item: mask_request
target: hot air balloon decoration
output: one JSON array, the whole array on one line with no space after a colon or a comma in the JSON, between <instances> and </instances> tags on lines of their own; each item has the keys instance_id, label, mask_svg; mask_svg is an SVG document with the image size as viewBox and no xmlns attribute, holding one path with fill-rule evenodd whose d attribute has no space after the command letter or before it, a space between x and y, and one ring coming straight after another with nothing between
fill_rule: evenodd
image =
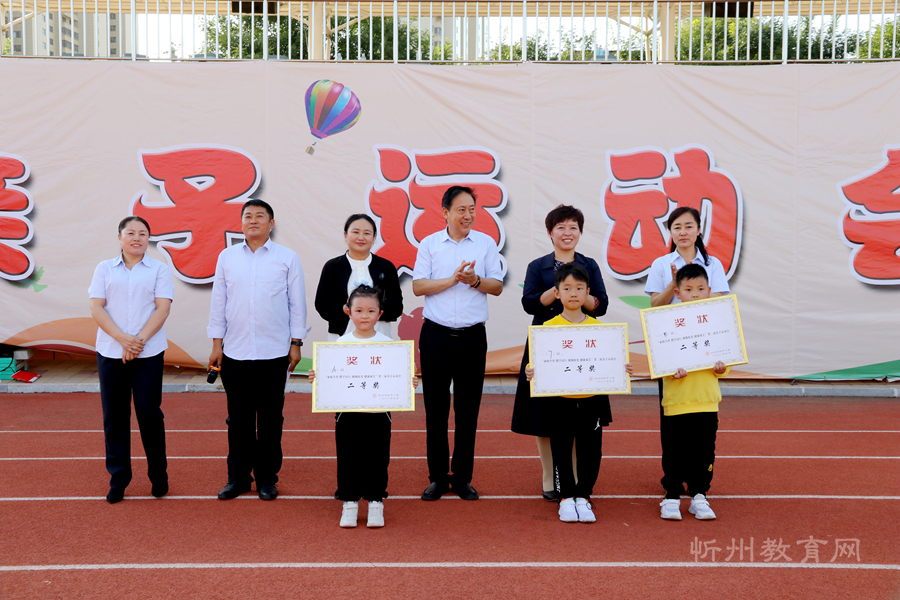
<instances>
[{"instance_id":1,"label":"hot air balloon decoration","mask_svg":"<svg viewBox=\"0 0 900 600\"><path fill-rule=\"evenodd\" d=\"M320 139L345 131L355 125L359 121L361 110L361 105L358 98L351 90L340 83L329 80L320 80L315 82L307 89L305 97L306 110L311 134ZM311 156L314 152L315 142L305 150Z\"/></svg>"}]
</instances>

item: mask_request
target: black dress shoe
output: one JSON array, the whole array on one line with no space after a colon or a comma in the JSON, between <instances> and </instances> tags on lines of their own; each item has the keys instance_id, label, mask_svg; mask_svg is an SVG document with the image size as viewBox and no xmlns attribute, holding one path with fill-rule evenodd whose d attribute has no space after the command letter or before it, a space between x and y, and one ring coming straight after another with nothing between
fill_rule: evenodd
<instances>
[{"instance_id":1,"label":"black dress shoe","mask_svg":"<svg viewBox=\"0 0 900 600\"><path fill-rule=\"evenodd\" d=\"M446 483L432 482L421 495L422 500L431 501L440 499L442 495L449 492L449 487Z\"/></svg>"},{"instance_id":2,"label":"black dress shoe","mask_svg":"<svg viewBox=\"0 0 900 600\"><path fill-rule=\"evenodd\" d=\"M258 492L259 498L263 500L273 500L277 498L278 494L278 490L276 484L267 484L259 487Z\"/></svg>"},{"instance_id":3,"label":"black dress shoe","mask_svg":"<svg viewBox=\"0 0 900 600\"><path fill-rule=\"evenodd\" d=\"M218 498L223 500L232 499L251 490L251 487L249 483L245 484L241 484L230 481L218 492Z\"/></svg>"},{"instance_id":4,"label":"black dress shoe","mask_svg":"<svg viewBox=\"0 0 900 600\"><path fill-rule=\"evenodd\" d=\"M111 504L117 503L123 500L124 496L124 488L110 488L108 493L106 497L107 502Z\"/></svg>"},{"instance_id":5,"label":"black dress shoe","mask_svg":"<svg viewBox=\"0 0 900 600\"><path fill-rule=\"evenodd\" d=\"M151 491L152 496L159 498L166 495L169 490L168 482L159 482L152 484Z\"/></svg>"},{"instance_id":6,"label":"black dress shoe","mask_svg":"<svg viewBox=\"0 0 900 600\"><path fill-rule=\"evenodd\" d=\"M465 483L457 483L453 485L451 491L457 494L462 500L477 500L479 497L478 492L467 482Z\"/></svg>"},{"instance_id":7,"label":"black dress shoe","mask_svg":"<svg viewBox=\"0 0 900 600\"><path fill-rule=\"evenodd\" d=\"M543 491L543 499L549 502L555 502L559 501L559 494L554 490L549 491Z\"/></svg>"}]
</instances>

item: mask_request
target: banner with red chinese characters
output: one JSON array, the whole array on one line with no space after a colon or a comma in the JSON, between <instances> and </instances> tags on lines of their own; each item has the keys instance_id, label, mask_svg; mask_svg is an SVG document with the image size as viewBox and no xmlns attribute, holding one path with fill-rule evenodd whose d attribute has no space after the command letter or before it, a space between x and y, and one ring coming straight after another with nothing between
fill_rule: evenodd
<instances>
[{"instance_id":1,"label":"banner with red chinese characters","mask_svg":"<svg viewBox=\"0 0 900 600\"><path fill-rule=\"evenodd\" d=\"M91 354L97 327L90 317L87 289L96 264L117 254L116 225L128 213L143 216L153 228L149 254L171 265L176 295L167 326L169 364L205 366L211 345L206 335L211 283L219 251L241 239L240 207L248 198L266 199L275 209L274 240L297 251L305 269L311 340L326 340L326 324L312 308L322 264L346 250L341 227L349 213L368 212L380 224L376 252L396 264L404 294L404 313L393 329L396 338L417 340L424 301L411 293L411 274L420 240L444 226L439 201L448 184L472 185L478 198L475 228L491 236L500 248L505 276L503 294L490 298L488 371L517 373L531 317L520 306L527 263L552 251L543 218L558 203L574 204L586 214L578 251L599 262L610 301L605 323L630 323L632 359L639 375L647 373L638 309L650 303L643 290L651 262L669 251L665 217L678 205L698 208L708 250L721 261L732 292L738 295L750 364L731 376L821 378L900 377L900 111L900 64L733 67L577 65L416 66L279 63L132 64L128 61L0 61L5 89L16 100L0 102L0 342Z\"/></svg>"}]
</instances>

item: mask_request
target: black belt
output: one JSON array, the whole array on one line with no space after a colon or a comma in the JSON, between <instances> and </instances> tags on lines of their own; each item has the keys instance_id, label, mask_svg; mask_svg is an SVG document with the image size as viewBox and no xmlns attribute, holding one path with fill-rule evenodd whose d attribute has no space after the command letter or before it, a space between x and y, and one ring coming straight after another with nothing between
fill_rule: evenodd
<instances>
[{"instance_id":1,"label":"black belt","mask_svg":"<svg viewBox=\"0 0 900 600\"><path fill-rule=\"evenodd\" d=\"M468 333L480 329L484 329L484 323L482 322L467 327L457 328L446 327L431 320L426 318L424 322L435 328L454 336Z\"/></svg>"}]
</instances>

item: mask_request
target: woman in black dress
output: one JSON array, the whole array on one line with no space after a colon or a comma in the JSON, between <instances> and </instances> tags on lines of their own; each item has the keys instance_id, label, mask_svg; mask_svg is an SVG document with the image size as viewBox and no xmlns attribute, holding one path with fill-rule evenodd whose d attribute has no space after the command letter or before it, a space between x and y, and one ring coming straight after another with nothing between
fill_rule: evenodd
<instances>
[{"instance_id":1,"label":"woman in black dress","mask_svg":"<svg viewBox=\"0 0 900 600\"><path fill-rule=\"evenodd\" d=\"M388 260L375 255L370 251L378 231L374 221L368 214L353 214L346 221L344 227L344 238L348 248L347 252L326 262L321 274L315 299L315 308L319 315L328 322L328 341L335 341L354 327L343 309L351 291L364 284L381 289L384 295L382 305L383 314L376 327L377 331L391 337L391 323L397 320L402 313L403 303L396 267Z\"/></svg>"},{"instance_id":2,"label":"woman in black dress","mask_svg":"<svg viewBox=\"0 0 900 600\"><path fill-rule=\"evenodd\" d=\"M532 261L528 266L523 290L522 305L527 314L533 315L532 325L540 325L562 312L562 306L553 293L554 274L559 265L572 262L582 265L590 275L590 295L586 300L583 310L588 315L596 318L606 314L608 299L600 270L596 261L575 251L583 229L584 219L581 210L569 205L559 205L548 213L544 223L553 246L553 252ZM536 436L543 471L542 486L544 498L550 501L558 500L553 483L552 455L549 442L550 424L541 414L541 398L531 398L529 383L525 380L524 369L528 361L527 341L519 377L512 419L512 431L520 434ZM607 425L612 415L606 415Z\"/></svg>"}]
</instances>

